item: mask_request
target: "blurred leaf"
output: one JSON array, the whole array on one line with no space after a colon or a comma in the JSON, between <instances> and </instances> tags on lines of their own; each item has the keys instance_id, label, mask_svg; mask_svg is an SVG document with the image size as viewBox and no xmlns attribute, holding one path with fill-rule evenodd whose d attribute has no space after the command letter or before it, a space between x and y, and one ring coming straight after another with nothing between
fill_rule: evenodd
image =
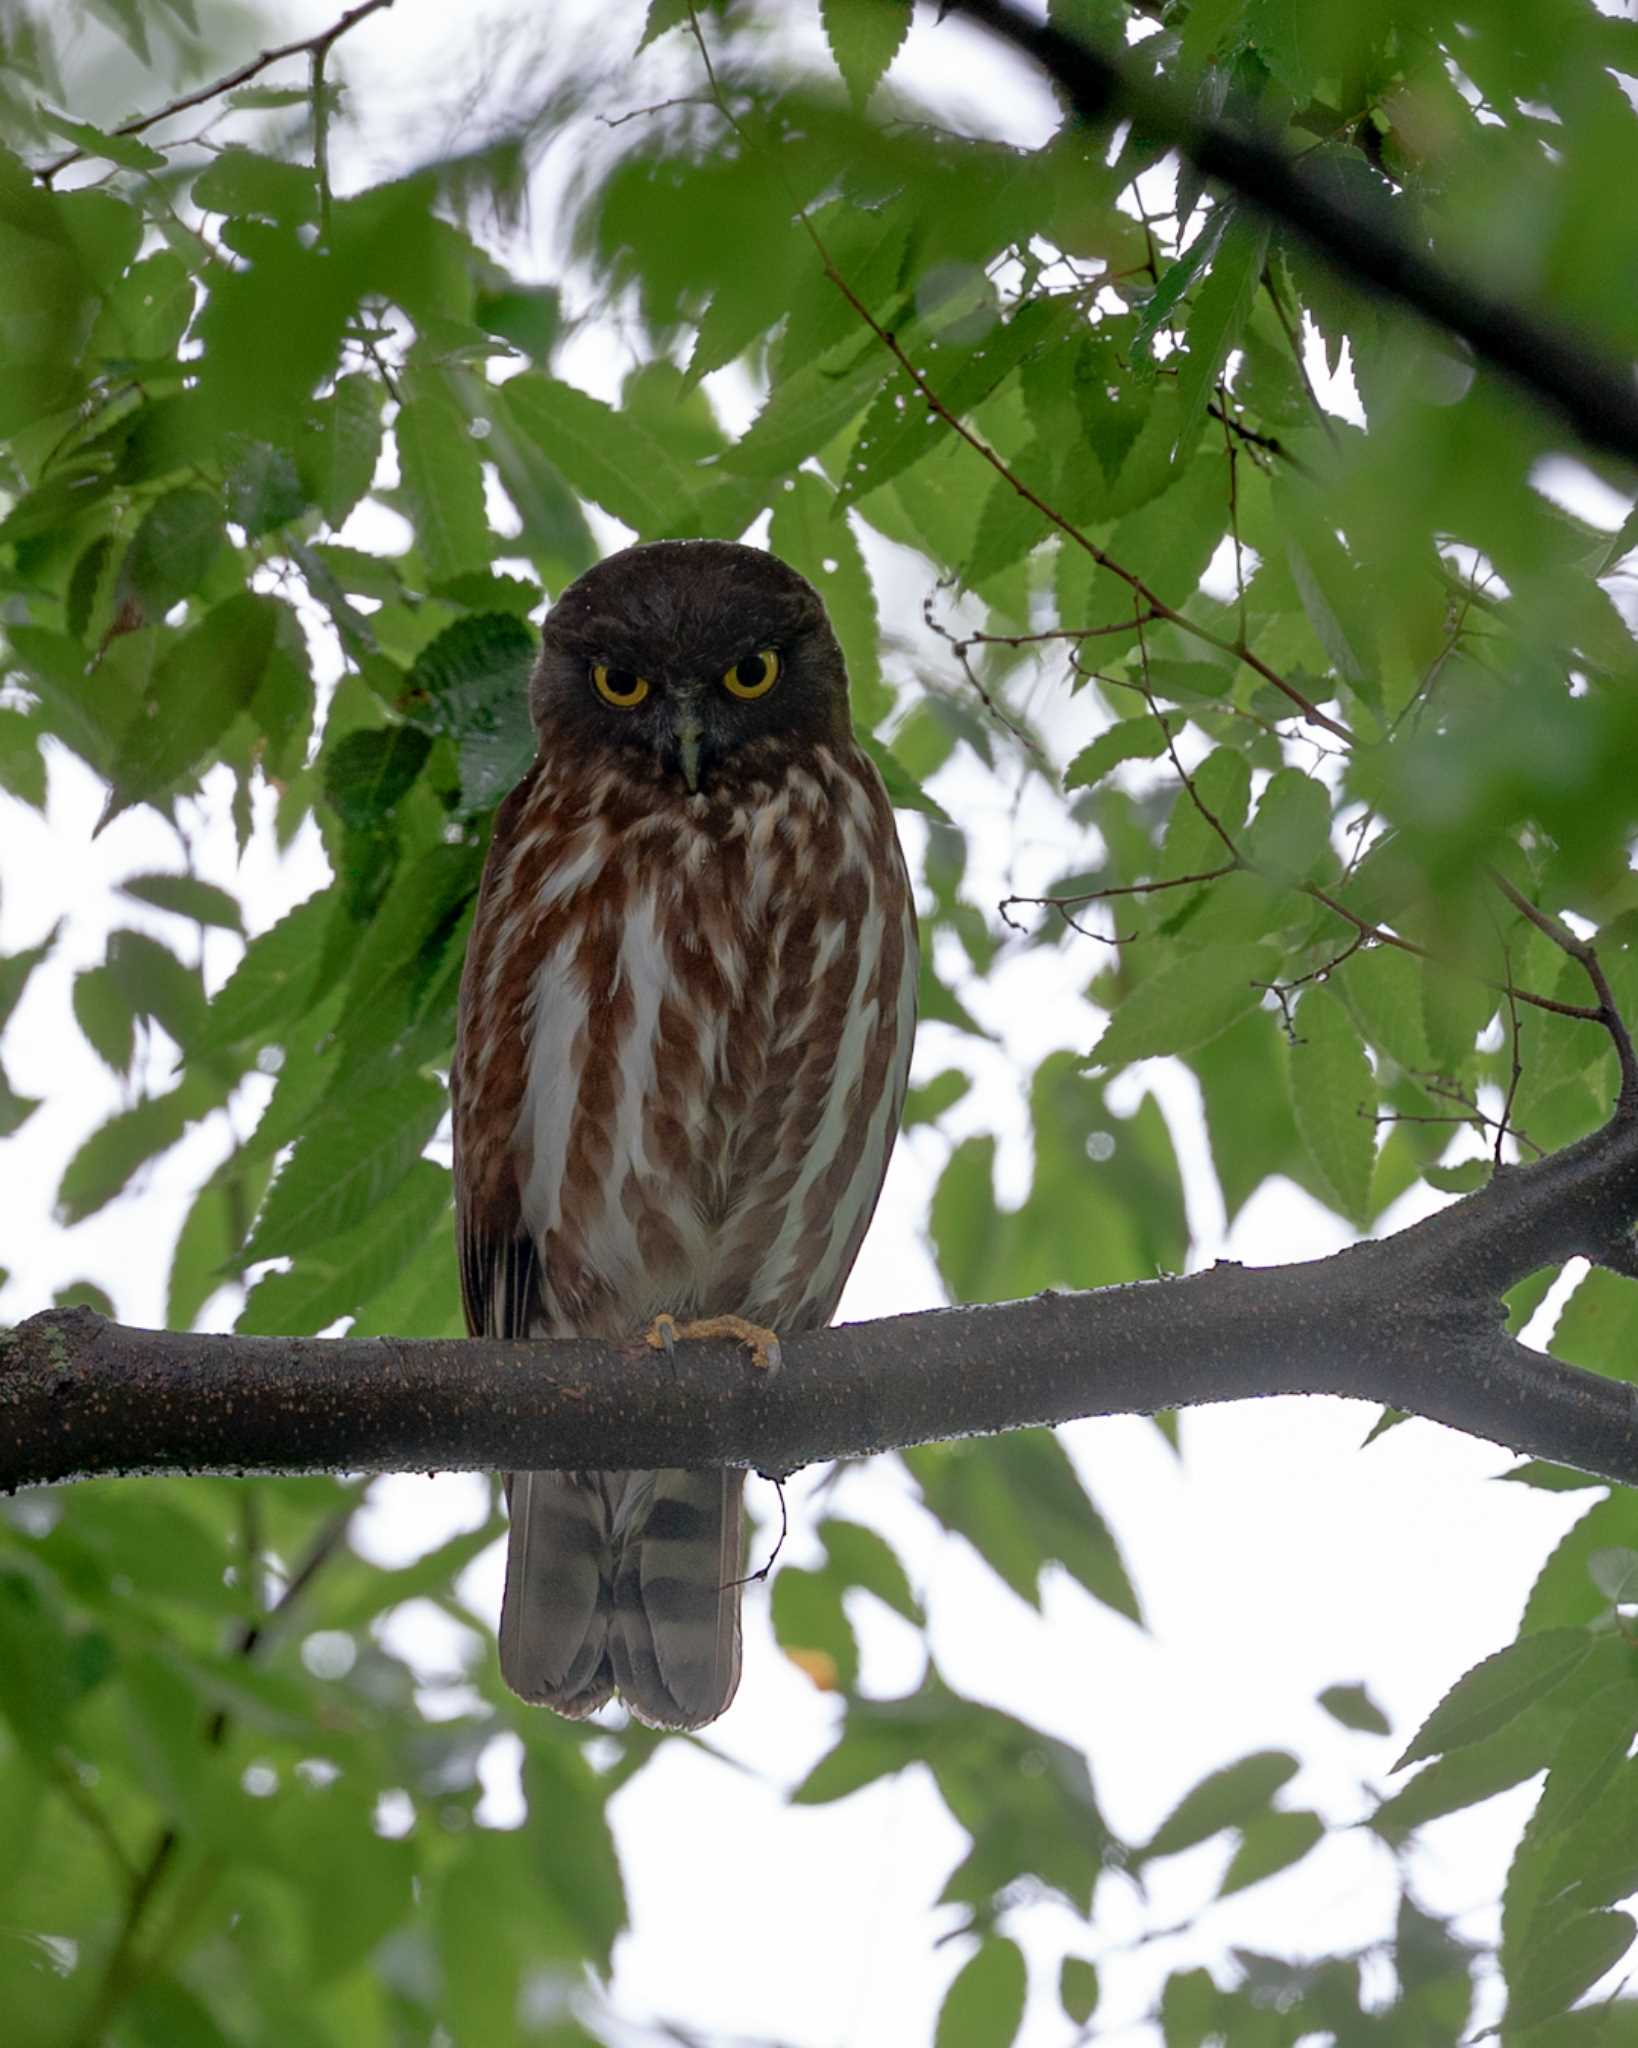
<instances>
[{"instance_id":1,"label":"blurred leaf","mask_svg":"<svg viewBox=\"0 0 1638 2048\"><path fill-rule=\"evenodd\" d=\"M190 874L156 872L128 876L118 885L122 893L151 906L208 926L242 933L242 915L239 904L229 892Z\"/></svg>"},{"instance_id":2,"label":"blurred leaf","mask_svg":"<svg viewBox=\"0 0 1638 2048\"><path fill-rule=\"evenodd\" d=\"M1269 1808L1273 1799L1299 1768L1297 1760L1282 1750L1254 1753L1207 1776L1186 1795L1140 1851L1144 1861L1174 1855L1193 1847L1228 1827L1245 1827Z\"/></svg>"},{"instance_id":3,"label":"blurred leaf","mask_svg":"<svg viewBox=\"0 0 1638 2048\"><path fill-rule=\"evenodd\" d=\"M1016 1943L1001 1936L986 1936L952 1981L939 2011L934 2038L935 2048L1011 2048L1022 2023L1027 1984L1023 1955Z\"/></svg>"},{"instance_id":4,"label":"blurred leaf","mask_svg":"<svg viewBox=\"0 0 1638 2048\"><path fill-rule=\"evenodd\" d=\"M1297 1125L1315 1167L1342 1213L1362 1229L1368 1221L1376 1150L1374 1111L1377 1098L1374 1079L1353 1023L1340 1000L1323 986L1306 989L1296 1008L1289 1066L1292 1099Z\"/></svg>"},{"instance_id":5,"label":"blurred leaf","mask_svg":"<svg viewBox=\"0 0 1638 2048\"><path fill-rule=\"evenodd\" d=\"M1258 1816L1246 1824L1240 1842L1219 1885L1219 1896L1226 1897L1295 1865L1325 1838L1326 1826L1317 1814L1307 1811L1271 1811Z\"/></svg>"},{"instance_id":6,"label":"blurred leaf","mask_svg":"<svg viewBox=\"0 0 1638 2048\"><path fill-rule=\"evenodd\" d=\"M1318 1696L1319 1704L1341 1725L1360 1732L1385 1736L1391 1732L1391 1725L1387 1717L1377 1705L1364 1685L1334 1685L1323 1690Z\"/></svg>"},{"instance_id":7,"label":"blurred leaf","mask_svg":"<svg viewBox=\"0 0 1638 2048\"><path fill-rule=\"evenodd\" d=\"M1261 1003L1263 990L1278 974L1280 956L1272 945L1207 945L1167 964L1138 985L1117 1009L1094 1049L1092 1061L1101 1067L1118 1067L1142 1058L1189 1052L1210 1041Z\"/></svg>"}]
</instances>

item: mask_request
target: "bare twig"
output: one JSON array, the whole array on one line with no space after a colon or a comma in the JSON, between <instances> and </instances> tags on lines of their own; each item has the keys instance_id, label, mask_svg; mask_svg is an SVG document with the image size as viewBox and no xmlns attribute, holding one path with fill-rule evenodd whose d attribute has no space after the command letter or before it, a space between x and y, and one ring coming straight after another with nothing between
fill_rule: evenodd
<instances>
[{"instance_id":1,"label":"bare twig","mask_svg":"<svg viewBox=\"0 0 1638 2048\"><path fill-rule=\"evenodd\" d=\"M314 84L316 92L322 83L323 62L333 44L365 18L393 4L393 0L361 0L327 28L311 36L263 51L231 72L176 98L157 110L131 119L108 132L116 136L136 135L185 110L204 103L243 84L275 64L293 56L307 55L314 59ZM48 185L65 169L94 153L77 147L36 170L35 176Z\"/></svg>"}]
</instances>

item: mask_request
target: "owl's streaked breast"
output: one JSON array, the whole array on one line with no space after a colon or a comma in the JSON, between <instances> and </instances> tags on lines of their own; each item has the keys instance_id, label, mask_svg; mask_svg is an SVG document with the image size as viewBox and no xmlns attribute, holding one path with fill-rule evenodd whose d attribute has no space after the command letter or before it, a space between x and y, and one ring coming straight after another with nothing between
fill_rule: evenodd
<instances>
[{"instance_id":1,"label":"owl's streaked breast","mask_svg":"<svg viewBox=\"0 0 1638 2048\"><path fill-rule=\"evenodd\" d=\"M515 821L500 900L515 906L502 929L474 932L471 1046L463 1046L463 1089L486 1100L473 1125L511 1132L509 1145L483 1169L512 1177L524 1227L541 1251L545 1334L628 1335L663 1309L683 1317L731 1311L788 1331L828 1320L872 1211L899 1117L913 1031L916 976L914 913L885 791L863 756L842 764L821 749L806 766L738 801L635 807L605 790L603 802L567 814L542 776Z\"/></svg>"}]
</instances>

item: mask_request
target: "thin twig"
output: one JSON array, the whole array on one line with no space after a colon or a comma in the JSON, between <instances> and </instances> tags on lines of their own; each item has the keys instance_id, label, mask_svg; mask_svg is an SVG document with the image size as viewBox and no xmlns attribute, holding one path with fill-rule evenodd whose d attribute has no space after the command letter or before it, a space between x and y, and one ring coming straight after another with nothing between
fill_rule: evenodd
<instances>
[{"instance_id":1,"label":"thin twig","mask_svg":"<svg viewBox=\"0 0 1638 2048\"><path fill-rule=\"evenodd\" d=\"M332 45L363 19L393 4L393 0L361 0L327 28L311 36L264 51L219 79L177 97L156 111L136 117L108 131L115 136L137 135L174 115L234 89L280 61L293 56L309 55L321 61ZM36 170L35 176L47 185L65 169L96 152L76 147Z\"/></svg>"},{"instance_id":2,"label":"thin twig","mask_svg":"<svg viewBox=\"0 0 1638 2048\"><path fill-rule=\"evenodd\" d=\"M1487 872L1518 913L1547 936L1583 968L1599 1001L1595 1011L1559 1005L1563 1013L1586 1017L1603 1025L1615 1045L1621 1076L1619 1107L1638 1115L1638 1057L1594 945L1580 939L1558 919L1530 902L1503 873L1491 866Z\"/></svg>"}]
</instances>

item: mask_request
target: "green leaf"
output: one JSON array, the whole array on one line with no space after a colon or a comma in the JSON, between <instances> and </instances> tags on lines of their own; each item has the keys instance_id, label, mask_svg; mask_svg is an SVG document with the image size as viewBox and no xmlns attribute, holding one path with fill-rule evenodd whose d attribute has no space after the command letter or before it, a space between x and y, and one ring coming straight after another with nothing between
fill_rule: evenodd
<instances>
[{"instance_id":1,"label":"green leaf","mask_svg":"<svg viewBox=\"0 0 1638 2048\"><path fill-rule=\"evenodd\" d=\"M819 1533L834 1571L846 1585L863 1588L917 1626L923 1623L922 1609L913 1594L898 1555L879 1533L858 1523L831 1516L820 1524Z\"/></svg>"},{"instance_id":2,"label":"green leaf","mask_svg":"<svg viewBox=\"0 0 1638 2048\"><path fill-rule=\"evenodd\" d=\"M1229 1827L1245 1827L1268 1810L1275 1796L1299 1770L1297 1759L1282 1750L1252 1753L1204 1778L1182 1799L1140 1852L1143 1861L1179 1854Z\"/></svg>"},{"instance_id":3,"label":"green leaf","mask_svg":"<svg viewBox=\"0 0 1638 2048\"><path fill-rule=\"evenodd\" d=\"M320 1243L361 1222L409 1176L448 1105L444 1089L437 1083L412 1076L376 1091L329 1104L304 1130L291 1157L272 1186L247 1248L247 1260L285 1256Z\"/></svg>"},{"instance_id":4,"label":"green leaf","mask_svg":"<svg viewBox=\"0 0 1638 2048\"><path fill-rule=\"evenodd\" d=\"M304 1015L318 996L324 964L325 938L338 909L335 893L327 889L305 900L264 932L251 939L235 970L210 1004L199 1041L185 1049L192 1055L223 1049L253 1039L274 1038Z\"/></svg>"},{"instance_id":5,"label":"green leaf","mask_svg":"<svg viewBox=\"0 0 1638 2048\"><path fill-rule=\"evenodd\" d=\"M1121 1003L1094 1049L1091 1060L1098 1066L1115 1068L1142 1058L1190 1052L1219 1035L1260 1004L1264 990L1275 978L1282 962L1278 948L1268 945L1210 944L1172 960L1137 985Z\"/></svg>"},{"instance_id":6,"label":"green leaf","mask_svg":"<svg viewBox=\"0 0 1638 2048\"><path fill-rule=\"evenodd\" d=\"M162 153L135 137L112 134L85 121L75 120L40 107L38 111L46 128L74 144L89 156L101 158L132 171L143 172L166 168L166 160Z\"/></svg>"},{"instance_id":7,"label":"green leaf","mask_svg":"<svg viewBox=\"0 0 1638 2048\"><path fill-rule=\"evenodd\" d=\"M371 486L378 463L384 434L382 415L383 387L368 375L354 374L338 379L331 394L313 404L296 438L293 451L303 492L322 512L331 530L340 527Z\"/></svg>"},{"instance_id":8,"label":"green leaf","mask_svg":"<svg viewBox=\"0 0 1638 2048\"><path fill-rule=\"evenodd\" d=\"M645 539L663 536L682 520L694 488L688 472L654 436L632 418L571 385L540 373L527 373L508 381L500 390L497 403L521 432L535 443L579 495L594 502Z\"/></svg>"},{"instance_id":9,"label":"green leaf","mask_svg":"<svg viewBox=\"0 0 1638 2048\"><path fill-rule=\"evenodd\" d=\"M1130 759L1154 760L1166 752L1165 731L1158 720L1145 717L1121 720L1107 729L1076 755L1064 776L1065 792L1096 785L1117 766Z\"/></svg>"},{"instance_id":10,"label":"green leaf","mask_svg":"<svg viewBox=\"0 0 1638 2048\"><path fill-rule=\"evenodd\" d=\"M1572 1827L1585 1818L1625 1759L1638 1728L1638 1674L1630 1669L1618 1679L1591 1692L1568 1725L1556 1750L1530 1827L1544 1836Z\"/></svg>"},{"instance_id":11,"label":"green leaf","mask_svg":"<svg viewBox=\"0 0 1638 2048\"><path fill-rule=\"evenodd\" d=\"M1296 1864L1325 1838L1326 1828L1319 1816L1311 1811L1269 1811L1249 1821L1218 1888L1218 1897L1227 1897Z\"/></svg>"},{"instance_id":12,"label":"green leaf","mask_svg":"<svg viewBox=\"0 0 1638 2048\"><path fill-rule=\"evenodd\" d=\"M1551 1940L1541 1944L1524 1958L1510 1979L1506 2023L1509 2034L1536 2025L1567 2009L1623 1957L1638 1931L1632 1918L1624 1912L1606 1911L1581 1915L1555 1927Z\"/></svg>"},{"instance_id":13,"label":"green leaf","mask_svg":"<svg viewBox=\"0 0 1638 2048\"><path fill-rule=\"evenodd\" d=\"M1502 1728L1573 1675L1593 1649L1593 1639L1580 1629L1556 1628L1521 1638L1465 1673L1437 1705L1392 1768L1397 1770L1421 1759L1480 1742Z\"/></svg>"},{"instance_id":14,"label":"green leaf","mask_svg":"<svg viewBox=\"0 0 1638 2048\"><path fill-rule=\"evenodd\" d=\"M1331 798L1323 783L1295 769L1280 769L1269 779L1246 835L1246 856L1266 876L1293 883L1325 879L1336 865L1330 839Z\"/></svg>"},{"instance_id":15,"label":"green leaf","mask_svg":"<svg viewBox=\"0 0 1638 2048\"><path fill-rule=\"evenodd\" d=\"M199 924L242 933L242 914L237 900L227 891L190 874L155 872L126 877L117 887L129 897Z\"/></svg>"},{"instance_id":16,"label":"green leaf","mask_svg":"<svg viewBox=\"0 0 1638 2048\"><path fill-rule=\"evenodd\" d=\"M948 1069L921 1086L911 1088L907 1093L901 1128L909 1129L918 1125L934 1123L967 1094L972 1085L970 1077L958 1070Z\"/></svg>"},{"instance_id":17,"label":"green leaf","mask_svg":"<svg viewBox=\"0 0 1638 2048\"><path fill-rule=\"evenodd\" d=\"M193 181L192 197L202 211L233 215L256 215L271 220L296 224L318 220L317 180L310 165L271 158L239 145L231 145L215 156Z\"/></svg>"},{"instance_id":18,"label":"green leaf","mask_svg":"<svg viewBox=\"0 0 1638 2048\"><path fill-rule=\"evenodd\" d=\"M1370 1042L1404 1068L1426 1071L1434 1064L1422 1019L1422 968L1416 957L1396 946L1374 945L1353 954L1334 976Z\"/></svg>"},{"instance_id":19,"label":"green leaf","mask_svg":"<svg viewBox=\"0 0 1638 2048\"><path fill-rule=\"evenodd\" d=\"M1027 1977L1023 1955L1016 1943L1004 1937L988 1934L954 1978L941 2005L935 2029L934 2048L1010 2048L1021 2027L1027 1988Z\"/></svg>"},{"instance_id":20,"label":"green leaf","mask_svg":"<svg viewBox=\"0 0 1638 2048\"><path fill-rule=\"evenodd\" d=\"M533 1824L523 1833L551 1905L574 1939L561 1950L578 1969L583 1956L607 1972L615 1941L628 1921L625 1894L617 1853L604 1808L604 1789L578 1747L554 1726L531 1730L523 1770L523 1786Z\"/></svg>"},{"instance_id":21,"label":"green leaf","mask_svg":"<svg viewBox=\"0 0 1638 2048\"><path fill-rule=\"evenodd\" d=\"M157 801L197 771L257 691L273 646L279 607L272 599L245 591L216 605L161 657L145 699L120 739L108 774L112 786L98 829L134 803Z\"/></svg>"},{"instance_id":22,"label":"green leaf","mask_svg":"<svg viewBox=\"0 0 1638 2048\"><path fill-rule=\"evenodd\" d=\"M200 586L224 541L223 514L216 500L197 489L179 489L160 498L147 510L126 551L116 584L115 604L137 603L145 620L158 620L179 600L194 593Z\"/></svg>"},{"instance_id":23,"label":"green leaf","mask_svg":"<svg viewBox=\"0 0 1638 2048\"><path fill-rule=\"evenodd\" d=\"M65 1167L57 1190L57 1213L63 1225L72 1225L95 1213L122 1192L137 1169L178 1142L192 1122L219 1105L226 1091L205 1077L190 1075L178 1088L165 1095L150 1097L110 1118L84 1140Z\"/></svg>"},{"instance_id":24,"label":"green leaf","mask_svg":"<svg viewBox=\"0 0 1638 2048\"><path fill-rule=\"evenodd\" d=\"M1066 2015L1078 2026L1084 2027L1096 2008L1099 1996L1099 1977L1096 1965L1088 1960L1070 1954L1062 1959L1059 1972L1059 2001Z\"/></svg>"},{"instance_id":25,"label":"green leaf","mask_svg":"<svg viewBox=\"0 0 1638 2048\"><path fill-rule=\"evenodd\" d=\"M892 63L910 30L912 11L910 0L820 0L820 15L826 39L855 106L863 107Z\"/></svg>"},{"instance_id":26,"label":"green leaf","mask_svg":"<svg viewBox=\"0 0 1638 2048\"><path fill-rule=\"evenodd\" d=\"M346 826L362 831L380 825L415 784L433 746L428 734L411 725L398 724L385 727L359 729L345 735L324 756L324 786L326 796Z\"/></svg>"},{"instance_id":27,"label":"green leaf","mask_svg":"<svg viewBox=\"0 0 1638 2048\"><path fill-rule=\"evenodd\" d=\"M843 1610L840 1586L832 1575L787 1566L775 1577L771 1601L771 1617L778 1645L820 1691L852 1691L857 1682L859 1661L856 1638Z\"/></svg>"},{"instance_id":28,"label":"green leaf","mask_svg":"<svg viewBox=\"0 0 1638 2048\"><path fill-rule=\"evenodd\" d=\"M770 550L810 580L823 598L846 660L856 720L873 730L892 708L893 698L881 681L878 647L879 626L875 594L862 551L845 514L837 512L835 495L823 479L805 470L791 480L793 487L776 497L769 535Z\"/></svg>"},{"instance_id":29,"label":"green leaf","mask_svg":"<svg viewBox=\"0 0 1638 2048\"><path fill-rule=\"evenodd\" d=\"M1267 226L1238 216L1228 225L1213 257L1210 272L1196 294L1186 328L1187 349L1178 370L1179 400L1183 422L1203 411L1223 373L1231 352L1238 344L1261 280L1269 233Z\"/></svg>"},{"instance_id":30,"label":"green leaf","mask_svg":"<svg viewBox=\"0 0 1638 2048\"><path fill-rule=\"evenodd\" d=\"M1368 1224L1375 1159L1375 1083L1363 1048L1349 1014L1339 999L1323 986L1306 989L1294 1013L1295 1042L1291 1047L1289 1068L1293 1106L1298 1128L1317 1171L1340 1211L1362 1229Z\"/></svg>"},{"instance_id":31,"label":"green leaf","mask_svg":"<svg viewBox=\"0 0 1638 2048\"><path fill-rule=\"evenodd\" d=\"M1341 1725L1360 1732L1384 1736L1391 1732L1391 1725L1387 1717L1371 1697L1365 1686L1357 1685L1335 1685L1324 1690L1318 1696L1318 1703Z\"/></svg>"},{"instance_id":32,"label":"green leaf","mask_svg":"<svg viewBox=\"0 0 1638 2048\"><path fill-rule=\"evenodd\" d=\"M451 395L446 382L434 373L418 373L409 380L394 426L403 490L412 510L418 547L429 576L438 582L486 567L491 555L480 450L467 417Z\"/></svg>"},{"instance_id":33,"label":"green leaf","mask_svg":"<svg viewBox=\"0 0 1638 2048\"><path fill-rule=\"evenodd\" d=\"M446 1221L453 1195L448 1170L417 1157L403 1179L352 1228L302 1249L288 1271L265 1274L252 1291L234 1326L239 1333L263 1335L315 1335L377 1295L411 1262L426 1252L428 1238Z\"/></svg>"},{"instance_id":34,"label":"green leaf","mask_svg":"<svg viewBox=\"0 0 1638 2048\"><path fill-rule=\"evenodd\" d=\"M1638 1548L1638 1495L1629 1489L1619 1489L1597 1504L1561 1539L1538 1576L1527 1601L1521 1627L1525 1633L1578 1629L1607 1617L1610 1603L1591 1575L1591 1560L1605 1548Z\"/></svg>"},{"instance_id":35,"label":"green leaf","mask_svg":"<svg viewBox=\"0 0 1638 2048\"><path fill-rule=\"evenodd\" d=\"M1567 1362L1627 1382L1638 1380L1638 1282L1600 1267L1592 1267L1580 1280L1561 1311L1548 1347L1552 1355Z\"/></svg>"},{"instance_id":36,"label":"green leaf","mask_svg":"<svg viewBox=\"0 0 1638 2048\"><path fill-rule=\"evenodd\" d=\"M90 1046L114 1072L124 1075L130 1070L135 1048L135 1016L119 977L105 964L76 973L71 1000L76 1021Z\"/></svg>"}]
</instances>

